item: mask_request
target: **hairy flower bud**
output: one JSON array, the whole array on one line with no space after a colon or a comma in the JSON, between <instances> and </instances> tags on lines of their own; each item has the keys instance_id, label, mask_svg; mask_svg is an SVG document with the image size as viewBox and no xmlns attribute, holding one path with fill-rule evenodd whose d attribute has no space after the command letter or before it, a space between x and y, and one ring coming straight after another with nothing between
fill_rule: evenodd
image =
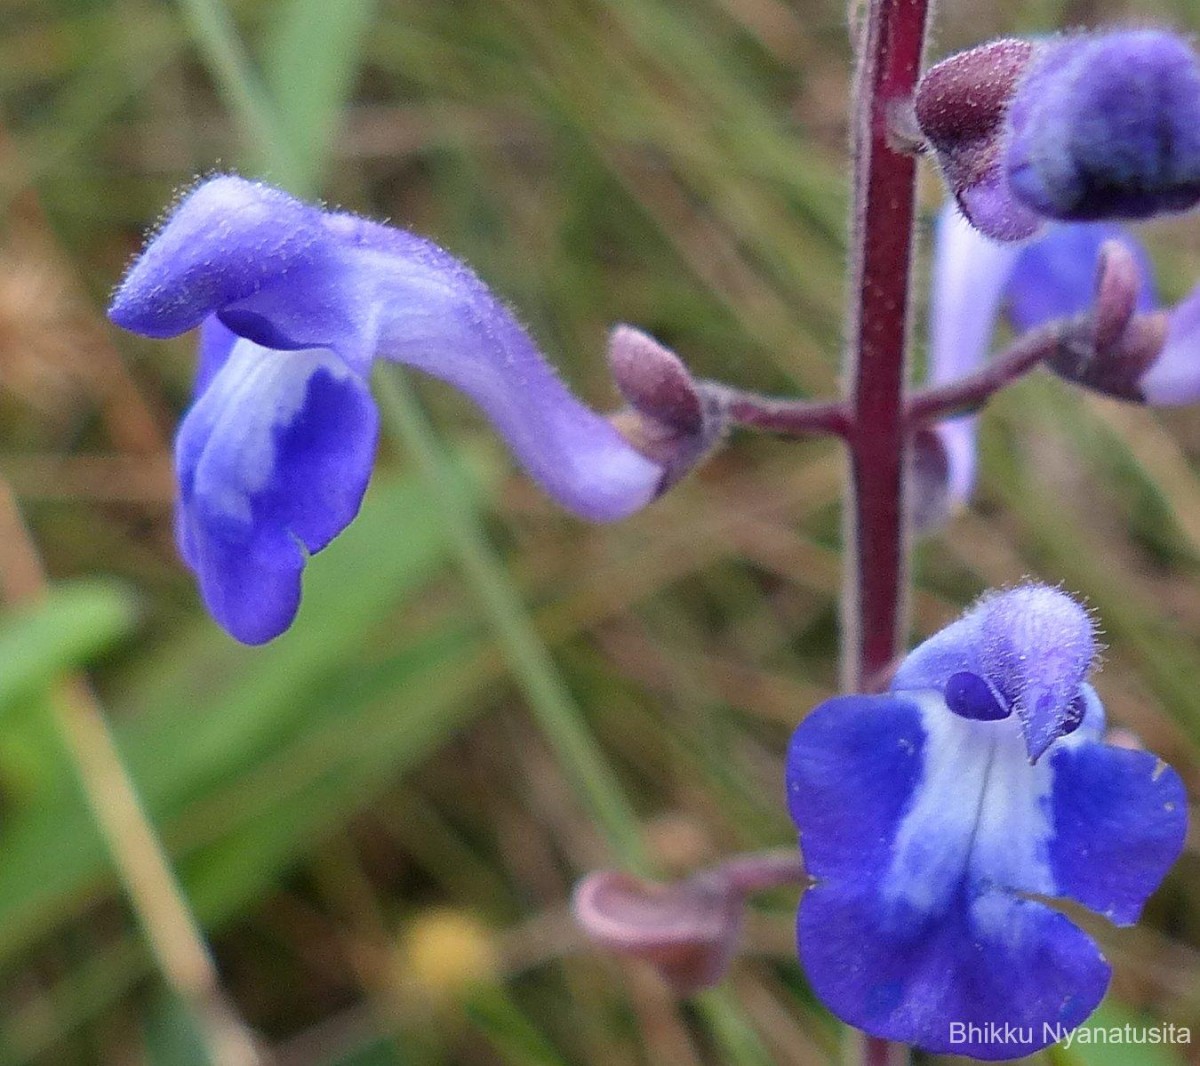
<instances>
[{"instance_id":1,"label":"hairy flower bud","mask_svg":"<svg viewBox=\"0 0 1200 1066\"><path fill-rule=\"evenodd\" d=\"M694 379L678 356L646 334L630 326L622 325L615 328L610 336L608 359L615 382L629 406L614 417L612 421L635 448L665 471L659 486L660 494L690 472L723 436L726 426L722 406L715 394Z\"/></svg>"},{"instance_id":2,"label":"hairy flower bud","mask_svg":"<svg viewBox=\"0 0 1200 1066\"><path fill-rule=\"evenodd\" d=\"M1103 34L1078 34L1040 41L1002 39L953 56L932 67L920 80L914 95L914 115L965 217L985 235L1008 242L1032 236L1044 219L1084 221L1114 218L1140 218L1192 208L1200 199L1200 67L1193 50L1176 35L1142 29Z\"/></svg>"},{"instance_id":3,"label":"hairy flower bud","mask_svg":"<svg viewBox=\"0 0 1200 1066\"><path fill-rule=\"evenodd\" d=\"M1014 96L1008 117L1009 137L1002 164L1012 192L1027 207L1041 215L1066 220L1136 218L1189 209L1200 200L1200 68L1193 50L1177 36L1159 31L1129 31L1096 36L1068 36L1042 47Z\"/></svg>"},{"instance_id":4,"label":"hairy flower bud","mask_svg":"<svg viewBox=\"0 0 1200 1066\"><path fill-rule=\"evenodd\" d=\"M1046 365L1060 377L1117 398L1143 402L1142 380L1147 368L1159 357L1165 337L1167 316L1163 312L1149 311L1138 314L1142 285L1142 269L1132 248L1118 240L1108 240L1101 246L1096 267L1094 295L1090 311Z\"/></svg>"},{"instance_id":5,"label":"hairy flower bud","mask_svg":"<svg viewBox=\"0 0 1200 1066\"><path fill-rule=\"evenodd\" d=\"M1040 225L1040 217L1012 198L1001 165L1005 119L1020 80L1037 50L1031 41L1004 38L950 57L934 66L920 79L913 103L918 124L936 154L941 170L964 215L981 231L999 240L1017 240L1030 236Z\"/></svg>"}]
</instances>

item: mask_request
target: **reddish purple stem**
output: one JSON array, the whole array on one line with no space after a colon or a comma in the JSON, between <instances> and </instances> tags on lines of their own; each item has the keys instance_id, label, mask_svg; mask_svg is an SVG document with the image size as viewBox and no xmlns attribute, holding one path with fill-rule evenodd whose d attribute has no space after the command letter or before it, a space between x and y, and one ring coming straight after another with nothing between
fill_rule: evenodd
<instances>
[{"instance_id":1,"label":"reddish purple stem","mask_svg":"<svg viewBox=\"0 0 1200 1066\"><path fill-rule=\"evenodd\" d=\"M906 422L910 430L954 414L979 408L993 395L1029 371L1045 362L1061 350L1075 324L1072 319L1055 320L1023 335L1001 355L987 363L977 372L959 380L921 390L910 397L906 405Z\"/></svg>"},{"instance_id":2,"label":"reddish purple stem","mask_svg":"<svg viewBox=\"0 0 1200 1066\"><path fill-rule=\"evenodd\" d=\"M904 473L907 436L904 413L909 306L909 287L915 208L915 159L892 150L888 136L889 113L912 97L919 74L928 17L928 0L872 0L860 41L853 116L854 195L850 247L850 303L847 334L847 377L854 418L849 433L852 509L847 522L851 560L843 606L843 679L849 691L860 691L865 678L884 669L899 650L907 570ZM868 1036L864 1046L864 1061L874 1064L889 1057L889 1042Z\"/></svg>"},{"instance_id":3,"label":"reddish purple stem","mask_svg":"<svg viewBox=\"0 0 1200 1066\"><path fill-rule=\"evenodd\" d=\"M849 524L852 563L844 605L844 679L850 691L860 691L863 678L886 667L900 646L906 578L906 532L904 528L904 474L906 430L903 406L909 309L909 284L915 204L915 158L892 150L888 136L888 113L912 96L919 73L927 20L927 0L873 0L862 36L853 115L854 195L850 249L851 263L847 353L849 394L854 416L849 434L853 501Z\"/></svg>"}]
</instances>

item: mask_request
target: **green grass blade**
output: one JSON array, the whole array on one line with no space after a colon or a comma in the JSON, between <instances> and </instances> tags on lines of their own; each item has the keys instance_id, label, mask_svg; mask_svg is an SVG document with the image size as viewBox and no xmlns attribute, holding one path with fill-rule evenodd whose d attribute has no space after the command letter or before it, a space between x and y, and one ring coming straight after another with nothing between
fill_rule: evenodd
<instances>
[{"instance_id":1,"label":"green grass blade","mask_svg":"<svg viewBox=\"0 0 1200 1066\"><path fill-rule=\"evenodd\" d=\"M132 696L120 719L119 743L131 774L156 824L168 827L194 805L272 759L307 731L314 697L328 680L350 669L368 633L445 564L444 546L427 491L413 484L376 486L353 527L309 565L301 614L290 631L264 649L241 648L205 623L200 637L183 636L178 649L168 649L163 671L148 674L141 694ZM103 850L65 763L37 803L9 813L5 829L6 863L0 865L0 959L9 958L67 918L104 883Z\"/></svg>"},{"instance_id":2,"label":"green grass blade","mask_svg":"<svg viewBox=\"0 0 1200 1066\"><path fill-rule=\"evenodd\" d=\"M297 191L318 191L330 157L338 119L353 88L361 58L361 47L377 9L376 0L342 0L334 5L326 0L292 0L281 5L265 53L263 67L265 85L275 103L283 135L292 149L293 160L289 183Z\"/></svg>"},{"instance_id":3,"label":"green grass blade","mask_svg":"<svg viewBox=\"0 0 1200 1066\"><path fill-rule=\"evenodd\" d=\"M517 1066L565 1066L565 1061L548 1041L538 1028L532 1024L504 988L497 986L478 991L466 1005L467 1014L481 1033L485 1035L504 1061Z\"/></svg>"},{"instance_id":4,"label":"green grass blade","mask_svg":"<svg viewBox=\"0 0 1200 1066\"><path fill-rule=\"evenodd\" d=\"M135 602L127 590L113 583L98 580L55 586L42 601L4 615L0 622L0 692L0 715L14 704L47 689L54 680L71 669L83 666L133 632L137 615Z\"/></svg>"},{"instance_id":5,"label":"green grass blade","mask_svg":"<svg viewBox=\"0 0 1200 1066\"><path fill-rule=\"evenodd\" d=\"M163 989L152 999L142 1019L142 1031L146 1066L220 1066L213 1062L190 1012L177 996Z\"/></svg>"},{"instance_id":6,"label":"green grass blade","mask_svg":"<svg viewBox=\"0 0 1200 1066\"><path fill-rule=\"evenodd\" d=\"M252 170L279 183L291 185L305 173L294 145L288 140L275 108L243 45L227 8L220 0L180 0L197 44L218 88L241 125L246 143L246 156Z\"/></svg>"},{"instance_id":7,"label":"green grass blade","mask_svg":"<svg viewBox=\"0 0 1200 1066\"><path fill-rule=\"evenodd\" d=\"M409 384L398 369L376 374L375 385L386 425L414 455L432 492L463 571L482 605L521 688L571 782L620 860L630 867L644 870L646 863L637 817L557 670L550 655L533 626L502 560L491 546L458 473L445 458Z\"/></svg>"}]
</instances>

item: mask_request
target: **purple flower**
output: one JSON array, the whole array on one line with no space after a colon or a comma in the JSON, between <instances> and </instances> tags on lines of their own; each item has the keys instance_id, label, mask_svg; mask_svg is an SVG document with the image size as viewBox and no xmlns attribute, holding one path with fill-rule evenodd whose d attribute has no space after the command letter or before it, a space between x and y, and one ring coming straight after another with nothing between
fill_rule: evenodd
<instances>
[{"instance_id":1,"label":"purple flower","mask_svg":"<svg viewBox=\"0 0 1200 1066\"><path fill-rule=\"evenodd\" d=\"M950 201L938 217L934 243L929 319L928 384L936 386L952 382L972 372L987 356L1008 278L1021 249L1017 245L986 240L965 219ZM916 440L919 447L940 450L942 462L933 466L934 478L922 479L918 465L918 487L926 480L939 482L926 488L928 495L945 497L921 526L937 526L948 511L964 505L973 491L976 471L977 416L972 414L941 421Z\"/></svg>"},{"instance_id":2,"label":"purple flower","mask_svg":"<svg viewBox=\"0 0 1200 1066\"><path fill-rule=\"evenodd\" d=\"M944 177L963 214L981 231L999 240L1020 240L1035 233L1042 219L1014 198L1002 166L1006 121L1018 84L1036 55L1037 47L1031 40L1001 39L946 58L926 72L917 86L914 99L915 120L933 150Z\"/></svg>"},{"instance_id":3,"label":"purple flower","mask_svg":"<svg viewBox=\"0 0 1200 1066\"><path fill-rule=\"evenodd\" d=\"M1067 37L1044 44L1014 96L1008 118L1009 130L1003 168L1016 198L1038 214L1059 219L1143 218L1157 213L1187 210L1200 201L1200 68L1192 48L1173 34L1147 30Z\"/></svg>"},{"instance_id":4,"label":"purple flower","mask_svg":"<svg viewBox=\"0 0 1200 1066\"><path fill-rule=\"evenodd\" d=\"M247 643L263 643L287 629L299 605L301 572L309 555L327 545L354 517L367 486L378 432L378 417L366 380L376 357L402 362L448 382L476 401L527 471L556 502L590 520L605 521L628 516L655 497L664 479L664 468L635 449L609 422L577 401L552 371L515 318L465 265L418 236L350 215L320 210L271 187L229 175L203 182L181 201L131 267L114 298L109 317L120 326L152 337L170 337L201 326L201 348L194 403L180 427L176 442L178 542L212 614L232 635Z\"/></svg>"},{"instance_id":5,"label":"purple flower","mask_svg":"<svg viewBox=\"0 0 1200 1066\"><path fill-rule=\"evenodd\" d=\"M983 233L1000 240L1020 240L1033 235L1045 219L1076 221L1143 217L1188 209L1200 201L1200 69L1195 53L1182 39L1169 33L1142 30L1076 35L1036 41L1007 39L987 43L938 63L921 78L914 97L915 117L963 214Z\"/></svg>"},{"instance_id":6,"label":"purple flower","mask_svg":"<svg viewBox=\"0 0 1200 1066\"><path fill-rule=\"evenodd\" d=\"M1095 1009L1107 987L1111 970L1089 935L1038 897L1075 900L1118 925L1131 925L1181 850L1186 826L1185 794L1179 776L1152 754L1103 744L1104 710L1087 677L1096 651L1092 623L1083 608L1057 589L1028 586L986 597L962 618L909 653L886 695L840 697L820 705L796 730L787 759L788 796L807 868L815 883L803 896L798 919L799 952L815 991L837 1016L869 1033L926 1049L997 1060L1032 1053L1078 1025ZM1013 1037L1005 1043L974 1039L959 1026L994 1026Z\"/></svg>"},{"instance_id":7,"label":"purple flower","mask_svg":"<svg viewBox=\"0 0 1200 1066\"><path fill-rule=\"evenodd\" d=\"M1200 401L1200 286L1174 310L1158 311L1151 262L1131 233L1112 223L1051 223L1034 239L1023 244L994 242L968 223L952 202L944 205L935 230L929 321L928 382L935 385L957 380L977 369L987 359L995 329L1002 313L1019 333L1059 320L1081 320L1097 307L1097 267L1104 249L1119 246L1128 268L1126 296L1135 311L1123 333L1100 344L1071 344L1047 363L1048 368L1070 381L1124 400L1160 406ZM968 414L938 424L925 431L924 446L940 450L941 463L928 465L939 473L949 506L962 505L970 495L975 475L976 415Z\"/></svg>"}]
</instances>

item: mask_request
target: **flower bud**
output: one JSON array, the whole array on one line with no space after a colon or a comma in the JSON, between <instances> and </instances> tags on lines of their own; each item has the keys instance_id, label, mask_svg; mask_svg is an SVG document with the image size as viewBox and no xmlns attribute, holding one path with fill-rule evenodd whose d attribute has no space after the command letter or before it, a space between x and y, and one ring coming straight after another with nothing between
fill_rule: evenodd
<instances>
[{"instance_id":1,"label":"flower bud","mask_svg":"<svg viewBox=\"0 0 1200 1066\"><path fill-rule=\"evenodd\" d=\"M719 440L725 431L725 419L718 398L693 378L678 356L646 334L630 326L620 325L610 335L608 358L616 385L629 406L613 418L613 422L629 442L642 454L665 470L657 492L663 493L694 468Z\"/></svg>"},{"instance_id":2,"label":"flower bud","mask_svg":"<svg viewBox=\"0 0 1200 1066\"><path fill-rule=\"evenodd\" d=\"M1096 269L1095 296L1091 312L1094 344L1098 351L1109 350L1117 345L1126 332L1137 306L1141 284L1141 274L1133 252L1127 245L1115 240L1106 242L1101 246Z\"/></svg>"},{"instance_id":3,"label":"flower bud","mask_svg":"<svg viewBox=\"0 0 1200 1066\"><path fill-rule=\"evenodd\" d=\"M1024 246L1007 284L1008 314L1017 330L1028 331L1059 319L1064 325L1058 351L1046 361L1047 368L1068 381L1125 401L1160 403L1164 400L1150 400L1145 391L1145 378L1151 367L1160 362L1171 318L1158 310L1151 264L1144 250L1129 234L1111 223L1051 225L1043 238ZM1186 362L1180 370L1185 381L1189 378Z\"/></svg>"},{"instance_id":4,"label":"flower bud","mask_svg":"<svg viewBox=\"0 0 1200 1066\"><path fill-rule=\"evenodd\" d=\"M1132 248L1119 240L1109 240L1102 245L1097 259L1093 301L1078 329L1071 331L1057 353L1047 361L1048 368L1067 380L1120 399L1144 401L1141 380L1148 366L1157 358L1163 344L1166 316L1160 312L1137 313L1142 299L1142 269Z\"/></svg>"},{"instance_id":5,"label":"flower bud","mask_svg":"<svg viewBox=\"0 0 1200 1066\"><path fill-rule=\"evenodd\" d=\"M1013 97L1008 117L1009 136L1002 166L1013 195L1027 207L1040 215L1066 220L1136 218L1189 209L1200 200L1200 69L1193 50L1177 36L1159 31L1128 31L1097 36L1080 35L1063 38L1042 47Z\"/></svg>"}]
</instances>

